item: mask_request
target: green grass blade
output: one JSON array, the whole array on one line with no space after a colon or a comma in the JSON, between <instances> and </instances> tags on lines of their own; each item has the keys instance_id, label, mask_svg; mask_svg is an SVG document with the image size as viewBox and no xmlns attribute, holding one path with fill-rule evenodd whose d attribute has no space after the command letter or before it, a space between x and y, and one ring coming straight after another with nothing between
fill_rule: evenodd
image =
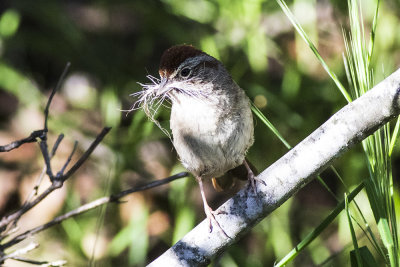
<instances>
[{"instance_id":1,"label":"green grass blade","mask_svg":"<svg viewBox=\"0 0 400 267\"><path fill-rule=\"evenodd\" d=\"M320 235L322 231L330 225L330 224L339 214L345 207L345 202L343 199L330 214L310 233L294 248L281 260L275 265L277 267L284 266L290 262L303 250L316 238ZM352 201L357 194L364 188L364 182L361 182L348 196L348 201Z\"/></svg>"},{"instance_id":2,"label":"green grass blade","mask_svg":"<svg viewBox=\"0 0 400 267\"><path fill-rule=\"evenodd\" d=\"M392 136L392 137L390 141L389 152L389 156L390 158L393 151L396 141L398 138L399 131L400 125L400 117L398 117L396 123Z\"/></svg>"},{"instance_id":3,"label":"green grass blade","mask_svg":"<svg viewBox=\"0 0 400 267\"><path fill-rule=\"evenodd\" d=\"M336 85L339 90L348 102L351 102L352 100L349 94L337 77L334 72L330 70L330 69L319 53L317 49L296 19L294 15L283 0L276 0L279 5L292 24L295 28L298 33L307 44L310 48L319 61L320 63L328 74L332 79Z\"/></svg>"},{"instance_id":4,"label":"green grass blade","mask_svg":"<svg viewBox=\"0 0 400 267\"><path fill-rule=\"evenodd\" d=\"M392 233L391 233L387 219L383 218L379 220L378 225L378 229L380 233L382 240L383 243L387 250L389 255L390 265L394 267L395 266L397 266L395 256L396 258L396 254L394 250L394 243L392 237Z\"/></svg>"},{"instance_id":5,"label":"green grass blade","mask_svg":"<svg viewBox=\"0 0 400 267\"><path fill-rule=\"evenodd\" d=\"M252 110L255 115L272 131L285 146L287 149L291 149L292 147L284 138L275 127L265 116L255 105L253 102L251 102L252 106ZM325 189L338 201L339 201L337 197L324 181L320 175L318 175L317 178L318 180ZM333 166L331 166L331 168L345 187L347 191L348 190L347 186L344 183L339 174Z\"/></svg>"},{"instance_id":6,"label":"green grass blade","mask_svg":"<svg viewBox=\"0 0 400 267\"><path fill-rule=\"evenodd\" d=\"M360 252L359 252L357 239L352 222L348 204L348 197L346 193L345 194L345 206L346 214L348 219L349 227L353 243L354 251L356 258L356 260L357 264L355 265L352 260L352 266L354 267L356 266L361 267L363 266L362 263Z\"/></svg>"},{"instance_id":7,"label":"green grass blade","mask_svg":"<svg viewBox=\"0 0 400 267\"><path fill-rule=\"evenodd\" d=\"M292 148L289 143L288 143L274 126L264 115L255 105L252 101L251 104L251 108L255 115L272 131L279 139L285 146L287 149L291 149Z\"/></svg>"},{"instance_id":8,"label":"green grass blade","mask_svg":"<svg viewBox=\"0 0 400 267\"><path fill-rule=\"evenodd\" d=\"M370 64L373 52L375 38L376 30L378 15L380 0L378 0L376 10L375 8L375 12L373 20L371 32L369 45L368 52L367 62L368 66Z\"/></svg>"},{"instance_id":9,"label":"green grass blade","mask_svg":"<svg viewBox=\"0 0 400 267\"><path fill-rule=\"evenodd\" d=\"M378 265L375 260L375 259L369 250L365 245L358 250L361 257L362 266L365 267L374 267L378 266ZM357 261L355 252L354 250L350 252L351 262L351 266L357 266Z\"/></svg>"}]
</instances>

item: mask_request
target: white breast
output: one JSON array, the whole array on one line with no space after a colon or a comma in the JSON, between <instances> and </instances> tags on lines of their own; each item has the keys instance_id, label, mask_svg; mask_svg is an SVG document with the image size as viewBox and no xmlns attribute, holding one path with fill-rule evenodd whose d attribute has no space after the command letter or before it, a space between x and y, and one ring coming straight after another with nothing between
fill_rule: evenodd
<instances>
[{"instance_id":1,"label":"white breast","mask_svg":"<svg viewBox=\"0 0 400 267\"><path fill-rule=\"evenodd\" d=\"M183 164L187 169L195 175L205 178L218 177L222 175L227 171L239 165L243 162L247 150L253 142L253 121L248 99L244 96L245 100L240 107L233 108L241 112L233 112L227 113L222 111L218 104L213 104L209 101L202 100L180 95L179 100L173 102L170 125L172 130L174 145Z\"/></svg>"}]
</instances>

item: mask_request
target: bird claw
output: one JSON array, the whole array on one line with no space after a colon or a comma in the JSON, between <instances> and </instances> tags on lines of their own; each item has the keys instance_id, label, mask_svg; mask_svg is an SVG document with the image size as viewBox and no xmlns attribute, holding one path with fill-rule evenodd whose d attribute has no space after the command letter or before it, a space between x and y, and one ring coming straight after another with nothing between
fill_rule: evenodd
<instances>
[{"instance_id":1,"label":"bird claw","mask_svg":"<svg viewBox=\"0 0 400 267\"><path fill-rule=\"evenodd\" d=\"M258 182L266 186L266 184L263 180L256 177L251 169L248 164L246 160L245 159L244 164L248 172L247 179L248 177L249 183L249 184L252 188L255 194L257 194L257 185L256 183Z\"/></svg>"},{"instance_id":2,"label":"bird claw","mask_svg":"<svg viewBox=\"0 0 400 267\"><path fill-rule=\"evenodd\" d=\"M250 185L252 188L255 194L257 194L257 182L263 184L265 187L266 185L265 181L263 181L263 180L256 177L253 173L254 172L249 172L248 177L249 182L250 180Z\"/></svg>"},{"instance_id":3,"label":"bird claw","mask_svg":"<svg viewBox=\"0 0 400 267\"><path fill-rule=\"evenodd\" d=\"M222 210L216 210L218 211L214 211L212 212L216 215L224 214L224 215L228 214L226 211Z\"/></svg>"},{"instance_id":4,"label":"bird claw","mask_svg":"<svg viewBox=\"0 0 400 267\"><path fill-rule=\"evenodd\" d=\"M205 211L207 218L209 222L209 232L211 233L213 229L213 223L216 225L227 238L230 238L227 234L223 229L217 220L216 221L215 215L222 214L226 214L226 212L224 211L213 211L209 206Z\"/></svg>"},{"instance_id":5,"label":"bird claw","mask_svg":"<svg viewBox=\"0 0 400 267\"><path fill-rule=\"evenodd\" d=\"M213 223L218 227L227 238L230 238L223 229L217 220L216 221L215 215L222 214L226 214L226 212L224 211L213 211L209 205L208 205L204 191L202 178L200 177L196 177L199 183L201 195L202 197L204 208L207 218L209 222L209 226L210 232L211 233L213 229Z\"/></svg>"}]
</instances>

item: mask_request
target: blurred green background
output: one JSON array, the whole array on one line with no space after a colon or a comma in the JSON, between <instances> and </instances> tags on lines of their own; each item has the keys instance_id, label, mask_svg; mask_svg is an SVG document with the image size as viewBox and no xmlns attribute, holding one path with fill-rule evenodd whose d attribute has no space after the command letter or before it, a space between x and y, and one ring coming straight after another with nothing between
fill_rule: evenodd
<instances>
[{"instance_id":1,"label":"blurred green background","mask_svg":"<svg viewBox=\"0 0 400 267\"><path fill-rule=\"evenodd\" d=\"M128 95L142 89L137 82L146 83L148 74L158 76L158 61L163 51L172 45L186 43L202 49L223 62L235 80L288 141L292 145L297 144L347 103L308 47L294 31L292 26L275 1L246 0L179 0L89 1L1 0L0 5L0 145L28 136L33 130L42 128L44 107L48 96L67 62L72 64L69 74L51 106L49 126L51 145L59 133L67 135L52 163L55 170L60 168L71 150L75 139L79 141L79 152L74 159L85 150L103 126L113 126L112 130L90 159L64 187L25 216L20 223L21 231L42 224L55 216L102 196L145 182L160 179L183 170L167 137L140 111L125 113L136 100ZM67 260L70 266L87 266L91 261L100 266L141 266L153 260L173 244L205 217L198 187L193 178L184 178L169 185L128 196L121 205L113 204L67 221L34 237L41 247L27 255L37 260ZM337 202L317 181L313 181L233 246L213 264L223 266L270 266L284 256L336 206ZM287 3L326 61L344 85L348 86L343 63L344 46L342 32L348 28L347 1L295 0ZM0 155L0 216L16 208L26 199L43 166L43 161L38 144L28 144L15 151ZM392 0L381 2L373 59L376 83L391 74L400 64L399 1ZM325 263L329 266L349 266L348 250L351 240L344 213L294 261L293 266L315 266ZM286 152L286 147L258 120L256 126L256 141L248 156L258 170L263 170ZM336 161L335 166L350 188L368 175L365 158L359 145ZM216 193L208 184L206 188L210 205L215 208L237 191L238 187L223 193ZM362 1L365 28L369 32L377 0ZM342 198L344 190L330 170L321 175L336 196ZM165 107L157 116L162 125L168 128L169 110ZM393 157L394 177L398 174L399 150L397 145ZM366 198L362 193L357 200L362 209ZM10 266L28 266L10 260ZM367 204L364 214L371 214Z\"/></svg>"}]
</instances>

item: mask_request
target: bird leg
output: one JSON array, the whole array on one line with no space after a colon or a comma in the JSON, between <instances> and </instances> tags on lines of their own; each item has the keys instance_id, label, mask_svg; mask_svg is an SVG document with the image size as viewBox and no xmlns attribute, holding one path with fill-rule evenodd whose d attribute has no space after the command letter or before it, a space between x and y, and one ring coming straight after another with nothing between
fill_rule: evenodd
<instances>
[{"instance_id":1,"label":"bird leg","mask_svg":"<svg viewBox=\"0 0 400 267\"><path fill-rule=\"evenodd\" d=\"M253 189L255 194L256 192L257 194L257 187L256 182L262 183L265 187L266 185L266 183L262 180L256 177L250 167L248 163L245 158L245 161L244 159L243 163L247 170L248 174L247 176L251 186Z\"/></svg>"},{"instance_id":2,"label":"bird leg","mask_svg":"<svg viewBox=\"0 0 400 267\"><path fill-rule=\"evenodd\" d=\"M209 222L210 233L212 232L213 228L213 223L219 228L226 237L230 238L222 228L217 220L216 221L215 214L218 214L218 212L213 211L211 207L208 205L205 194L203 186L203 179L200 177L196 177L197 180L199 184L201 193L202 201L203 199L204 210L206 214L207 218Z\"/></svg>"}]
</instances>

